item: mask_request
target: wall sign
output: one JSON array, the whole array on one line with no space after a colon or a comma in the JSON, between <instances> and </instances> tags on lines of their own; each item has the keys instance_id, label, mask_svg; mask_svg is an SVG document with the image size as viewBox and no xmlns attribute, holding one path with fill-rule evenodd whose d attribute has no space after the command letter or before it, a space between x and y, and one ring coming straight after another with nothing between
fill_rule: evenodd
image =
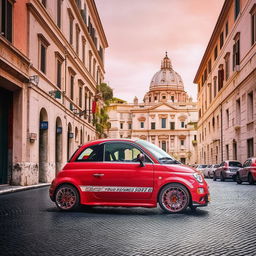
<instances>
[{"instance_id":1,"label":"wall sign","mask_svg":"<svg viewBox=\"0 0 256 256\"><path fill-rule=\"evenodd\" d=\"M43 130L47 130L48 128L48 121L43 121L41 122L40 123L40 129Z\"/></svg>"},{"instance_id":2,"label":"wall sign","mask_svg":"<svg viewBox=\"0 0 256 256\"><path fill-rule=\"evenodd\" d=\"M56 133L58 134L62 134L62 127L56 127Z\"/></svg>"}]
</instances>

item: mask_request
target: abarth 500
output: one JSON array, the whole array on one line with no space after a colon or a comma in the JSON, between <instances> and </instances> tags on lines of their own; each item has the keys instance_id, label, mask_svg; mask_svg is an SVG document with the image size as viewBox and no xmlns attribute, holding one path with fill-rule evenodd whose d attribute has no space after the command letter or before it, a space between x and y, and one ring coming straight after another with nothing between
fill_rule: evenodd
<instances>
[{"instance_id":1,"label":"abarth 500","mask_svg":"<svg viewBox=\"0 0 256 256\"><path fill-rule=\"evenodd\" d=\"M194 208L202 206L207 206L209 199L208 185L200 173L189 167L183 165L157 146L144 140L105 139L88 143L78 149L52 182L49 192L51 200L55 202L58 208L65 211L74 209L80 205L101 206L147 207L157 207L158 202L163 210L168 213L175 213L182 212L188 207Z\"/></svg>"}]
</instances>

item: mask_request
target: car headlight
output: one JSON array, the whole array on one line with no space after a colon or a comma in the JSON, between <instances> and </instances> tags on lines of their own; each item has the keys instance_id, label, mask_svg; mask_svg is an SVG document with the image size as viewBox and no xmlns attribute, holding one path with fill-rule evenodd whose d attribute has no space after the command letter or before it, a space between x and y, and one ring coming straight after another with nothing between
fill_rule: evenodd
<instances>
[{"instance_id":1,"label":"car headlight","mask_svg":"<svg viewBox=\"0 0 256 256\"><path fill-rule=\"evenodd\" d=\"M194 173L193 175L196 180L200 183L203 183L203 179L202 175L201 175L198 173Z\"/></svg>"}]
</instances>

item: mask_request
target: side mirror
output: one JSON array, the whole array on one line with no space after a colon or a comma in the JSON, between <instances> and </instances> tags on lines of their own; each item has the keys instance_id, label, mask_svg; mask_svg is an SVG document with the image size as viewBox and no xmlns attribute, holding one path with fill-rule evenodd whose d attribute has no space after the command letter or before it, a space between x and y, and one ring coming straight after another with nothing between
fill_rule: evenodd
<instances>
[{"instance_id":1,"label":"side mirror","mask_svg":"<svg viewBox=\"0 0 256 256\"><path fill-rule=\"evenodd\" d=\"M143 167L146 165L144 163L145 159L145 155L141 153L137 155L137 161L141 162L140 163L140 166Z\"/></svg>"}]
</instances>

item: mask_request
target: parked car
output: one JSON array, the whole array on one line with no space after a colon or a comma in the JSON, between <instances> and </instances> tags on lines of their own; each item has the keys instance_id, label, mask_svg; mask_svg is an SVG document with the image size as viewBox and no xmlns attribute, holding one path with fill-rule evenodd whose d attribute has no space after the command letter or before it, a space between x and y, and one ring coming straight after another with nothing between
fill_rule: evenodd
<instances>
[{"instance_id":1,"label":"parked car","mask_svg":"<svg viewBox=\"0 0 256 256\"><path fill-rule=\"evenodd\" d=\"M204 164L198 164L196 168L196 170L202 174L203 176L204 174L204 169L208 166Z\"/></svg>"},{"instance_id":2,"label":"parked car","mask_svg":"<svg viewBox=\"0 0 256 256\"><path fill-rule=\"evenodd\" d=\"M208 177L210 178L213 178L215 170L221 165L217 164L214 164L216 165L211 165L213 166L209 169L208 173Z\"/></svg>"},{"instance_id":3,"label":"parked car","mask_svg":"<svg viewBox=\"0 0 256 256\"><path fill-rule=\"evenodd\" d=\"M239 162L235 160L228 160L223 162L222 162L219 167L215 170L213 177L214 182L215 181L218 179L222 180L220 181L225 181L225 179L233 179L235 182L236 178L236 174L238 170L242 167L242 164Z\"/></svg>"},{"instance_id":4,"label":"parked car","mask_svg":"<svg viewBox=\"0 0 256 256\"><path fill-rule=\"evenodd\" d=\"M145 207L157 207L157 202L162 209L168 213L175 213L184 211L188 206L193 209L200 206L207 206L209 199L208 185L201 174L189 167L183 165L169 155L164 151L155 145L143 140L113 139L105 139L88 143L78 149L52 182L49 192L51 200L55 202L58 208L65 211L74 209L81 204L84 205L97 206L102 205L106 206Z\"/></svg>"},{"instance_id":5,"label":"parked car","mask_svg":"<svg viewBox=\"0 0 256 256\"><path fill-rule=\"evenodd\" d=\"M209 178L209 171L212 167L212 165L207 165L206 168L203 169L203 173L205 178Z\"/></svg>"},{"instance_id":6,"label":"parked car","mask_svg":"<svg viewBox=\"0 0 256 256\"><path fill-rule=\"evenodd\" d=\"M236 180L238 184L241 184L243 182L249 182L249 184L254 184L256 181L256 157L252 158L250 158L245 161L242 168L237 171Z\"/></svg>"}]
</instances>

